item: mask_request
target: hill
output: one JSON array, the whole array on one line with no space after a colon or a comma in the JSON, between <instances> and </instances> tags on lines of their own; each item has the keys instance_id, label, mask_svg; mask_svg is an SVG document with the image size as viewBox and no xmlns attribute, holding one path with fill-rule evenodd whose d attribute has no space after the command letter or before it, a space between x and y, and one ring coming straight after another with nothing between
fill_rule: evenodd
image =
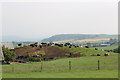
<instances>
[{"instance_id":1,"label":"hill","mask_svg":"<svg viewBox=\"0 0 120 80\"><path fill-rule=\"evenodd\" d=\"M50 57L54 58L57 57L61 58L66 57L77 57L86 56L90 56L92 54L97 55L95 54L100 54L101 56L105 56L103 55L107 52L104 51L92 49L79 47L76 48L74 47L69 48L68 46L59 47L57 46L51 46L40 48L41 47L37 47L25 46L27 47L15 48L15 52L17 56L26 56L30 54L35 55L37 55L39 53L44 52L45 54L44 58L52 58ZM110 55L114 55L116 53L110 53Z\"/></svg>"},{"instance_id":2,"label":"hill","mask_svg":"<svg viewBox=\"0 0 120 80\"><path fill-rule=\"evenodd\" d=\"M95 39L108 38L117 38L118 36L117 35L113 35L101 34L58 34L60 35L55 35L45 39L41 40L43 42L56 41L65 41L63 40L73 41L87 39Z\"/></svg>"}]
</instances>

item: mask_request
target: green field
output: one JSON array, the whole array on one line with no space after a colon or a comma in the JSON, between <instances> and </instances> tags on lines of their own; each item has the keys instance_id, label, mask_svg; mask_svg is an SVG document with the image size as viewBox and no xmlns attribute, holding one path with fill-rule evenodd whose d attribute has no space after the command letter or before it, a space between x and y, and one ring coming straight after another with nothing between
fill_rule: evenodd
<instances>
[{"instance_id":1,"label":"green field","mask_svg":"<svg viewBox=\"0 0 120 80\"><path fill-rule=\"evenodd\" d=\"M25 64L17 64L5 65L1 66L3 67L3 73L2 77L5 78L118 78L118 55L115 53L111 54L109 54L111 55L106 57L104 56L88 56L76 58L67 58L59 59L51 61L37 62L33 62ZM100 62L100 70L98 70L98 59ZM69 70L69 61L71 61L71 70ZM42 71L41 68L41 63L43 64L42 67Z\"/></svg>"},{"instance_id":2,"label":"green field","mask_svg":"<svg viewBox=\"0 0 120 80\"><path fill-rule=\"evenodd\" d=\"M107 50L112 50L118 48L118 45L111 45L113 46L103 47L97 47L95 48Z\"/></svg>"}]
</instances>

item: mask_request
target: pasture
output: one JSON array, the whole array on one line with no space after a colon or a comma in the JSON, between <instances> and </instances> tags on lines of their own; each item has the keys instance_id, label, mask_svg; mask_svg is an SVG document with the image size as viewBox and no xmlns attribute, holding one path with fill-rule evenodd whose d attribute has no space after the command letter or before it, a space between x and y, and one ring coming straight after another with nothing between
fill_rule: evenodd
<instances>
[{"instance_id":1,"label":"pasture","mask_svg":"<svg viewBox=\"0 0 120 80\"><path fill-rule=\"evenodd\" d=\"M111 45L113 46L101 47L97 47L95 48L107 50L112 50L118 48L118 45Z\"/></svg>"},{"instance_id":2,"label":"pasture","mask_svg":"<svg viewBox=\"0 0 120 80\"><path fill-rule=\"evenodd\" d=\"M114 53L113 54L115 55L105 56L89 56L74 58L64 58L50 61L38 62L32 62L25 64L16 64L6 65L2 65L2 77L5 78L118 78L118 54ZM100 62L100 70L98 70L98 59ZM71 70L69 70L69 61L71 61Z\"/></svg>"}]
</instances>

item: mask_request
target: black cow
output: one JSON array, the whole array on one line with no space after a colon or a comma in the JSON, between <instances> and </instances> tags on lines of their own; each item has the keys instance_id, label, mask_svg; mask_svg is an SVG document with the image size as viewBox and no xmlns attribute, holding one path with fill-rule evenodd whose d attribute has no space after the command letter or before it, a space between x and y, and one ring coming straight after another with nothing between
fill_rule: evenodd
<instances>
[{"instance_id":1,"label":"black cow","mask_svg":"<svg viewBox=\"0 0 120 80\"><path fill-rule=\"evenodd\" d=\"M97 56L100 56L100 54L97 54Z\"/></svg>"},{"instance_id":2,"label":"black cow","mask_svg":"<svg viewBox=\"0 0 120 80\"><path fill-rule=\"evenodd\" d=\"M35 45L34 44L30 44L30 46L35 47Z\"/></svg>"},{"instance_id":3,"label":"black cow","mask_svg":"<svg viewBox=\"0 0 120 80\"><path fill-rule=\"evenodd\" d=\"M42 48L42 45L39 45L40 48Z\"/></svg>"},{"instance_id":4,"label":"black cow","mask_svg":"<svg viewBox=\"0 0 120 80\"><path fill-rule=\"evenodd\" d=\"M95 50L98 50L96 47Z\"/></svg>"},{"instance_id":5,"label":"black cow","mask_svg":"<svg viewBox=\"0 0 120 80\"><path fill-rule=\"evenodd\" d=\"M19 42L18 46L22 46L21 42L20 44Z\"/></svg>"},{"instance_id":6,"label":"black cow","mask_svg":"<svg viewBox=\"0 0 120 80\"><path fill-rule=\"evenodd\" d=\"M89 46L85 46L85 48L89 48Z\"/></svg>"},{"instance_id":7,"label":"black cow","mask_svg":"<svg viewBox=\"0 0 120 80\"><path fill-rule=\"evenodd\" d=\"M104 56L109 56L109 54L107 53L105 53Z\"/></svg>"},{"instance_id":8,"label":"black cow","mask_svg":"<svg viewBox=\"0 0 120 80\"><path fill-rule=\"evenodd\" d=\"M72 48L72 46L69 46L69 48Z\"/></svg>"},{"instance_id":9,"label":"black cow","mask_svg":"<svg viewBox=\"0 0 120 80\"><path fill-rule=\"evenodd\" d=\"M64 46L72 46L72 44L70 43L65 43Z\"/></svg>"}]
</instances>

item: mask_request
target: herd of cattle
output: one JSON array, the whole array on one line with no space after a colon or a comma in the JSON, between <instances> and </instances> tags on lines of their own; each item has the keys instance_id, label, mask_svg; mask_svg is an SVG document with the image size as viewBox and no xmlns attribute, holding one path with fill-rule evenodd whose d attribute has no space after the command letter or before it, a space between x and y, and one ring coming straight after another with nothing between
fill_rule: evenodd
<instances>
[{"instance_id":1,"label":"herd of cattle","mask_svg":"<svg viewBox=\"0 0 120 80\"><path fill-rule=\"evenodd\" d=\"M50 46L57 46L61 47L65 46L69 46L69 48L73 47L77 48L75 47L84 47L80 45L76 45L69 43L62 44L54 43L43 43L43 42L39 44L40 43L36 42L34 43L29 45L29 46L36 47L41 47L39 48ZM23 45L21 44L21 43L17 45L19 46ZM84 46L86 48L90 48L88 46Z\"/></svg>"}]
</instances>

